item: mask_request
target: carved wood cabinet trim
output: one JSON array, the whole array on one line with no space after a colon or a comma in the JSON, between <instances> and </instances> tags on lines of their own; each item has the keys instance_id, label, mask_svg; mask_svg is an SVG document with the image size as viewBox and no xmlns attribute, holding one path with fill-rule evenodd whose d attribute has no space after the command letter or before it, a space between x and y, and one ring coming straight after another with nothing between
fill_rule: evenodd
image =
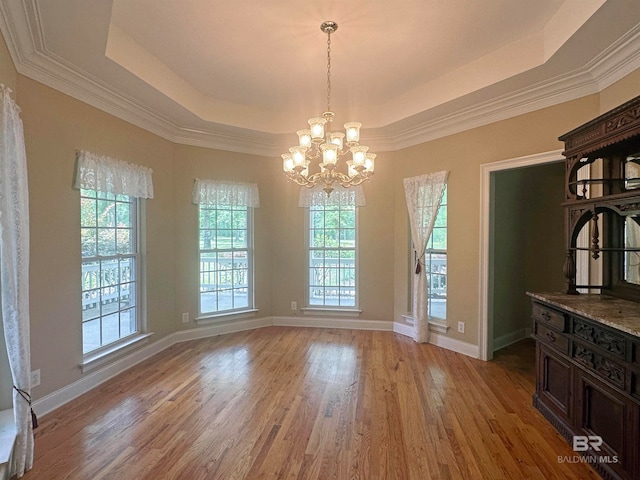
<instances>
[{"instance_id":1,"label":"carved wood cabinet trim","mask_svg":"<svg viewBox=\"0 0 640 480\"><path fill-rule=\"evenodd\" d=\"M624 250L621 237L611 234L619 228L614 222L607 224L608 231L598 232L598 219L610 214L619 216L640 212L640 189L625 180L625 163L627 156L640 154L640 100L639 96L559 137L564 144L565 168L565 231L567 251L563 272L567 282L566 294L577 294L576 275L576 255L578 234L585 224L591 222L592 237L589 250L593 259L602 258L605 274L602 285L589 285L600 289L607 294L640 302L640 286L627 284L622 280L619 257ZM602 178L578 178L578 170L599 160L602 166ZM602 194L591 196L597 184Z\"/></svg>"},{"instance_id":2,"label":"carved wood cabinet trim","mask_svg":"<svg viewBox=\"0 0 640 480\"><path fill-rule=\"evenodd\" d=\"M620 459L617 464L597 463L591 465L605 478L640 480L640 338L569 310L534 299L532 305L533 338L536 342L536 390L532 403L571 444L574 435L597 435L603 437L604 444L601 452L584 452L586 457L601 455L616 456Z\"/></svg>"}]
</instances>

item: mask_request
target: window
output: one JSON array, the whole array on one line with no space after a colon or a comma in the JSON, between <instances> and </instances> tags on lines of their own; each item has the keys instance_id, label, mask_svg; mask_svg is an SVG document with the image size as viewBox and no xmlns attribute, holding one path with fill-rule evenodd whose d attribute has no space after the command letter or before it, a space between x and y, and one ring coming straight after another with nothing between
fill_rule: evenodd
<instances>
[{"instance_id":1,"label":"window","mask_svg":"<svg viewBox=\"0 0 640 480\"><path fill-rule=\"evenodd\" d=\"M442 319L446 319L447 275L447 188L445 187L441 203L436 218L433 230L427 244L425 252L424 260L426 271L426 284L428 288L427 306L427 310L428 317L433 317Z\"/></svg>"},{"instance_id":2,"label":"window","mask_svg":"<svg viewBox=\"0 0 640 480\"><path fill-rule=\"evenodd\" d=\"M253 308L252 265L252 208L241 205L237 206L200 203L199 208L199 220L200 308L200 314L228 312Z\"/></svg>"},{"instance_id":3,"label":"window","mask_svg":"<svg viewBox=\"0 0 640 480\"><path fill-rule=\"evenodd\" d=\"M88 189L81 189L81 237L82 259L82 323L83 355L139 332L138 289L139 256L138 235L138 199L127 195L116 195Z\"/></svg>"},{"instance_id":4,"label":"window","mask_svg":"<svg viewBox=\"0 0 640 480\"><path fill-rule=\"evenodd\" d=\"M308 290L308 306L313 307L357 307L356 270L356 245L357 225L355 201L351 195L351 201L343 202L338 205L313 205L309 207L308 254L309 281Z\"/></svg>"}]
</instances>

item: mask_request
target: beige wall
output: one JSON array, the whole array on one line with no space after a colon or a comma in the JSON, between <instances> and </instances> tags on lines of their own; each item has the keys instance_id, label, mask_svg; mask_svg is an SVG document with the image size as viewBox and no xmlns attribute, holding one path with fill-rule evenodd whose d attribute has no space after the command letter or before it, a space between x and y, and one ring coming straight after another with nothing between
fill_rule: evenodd
<instances>
[{"instance_id":1,"label":"beige wall","mask_svg":"<svg viewBox=\"0 0 640 480\"><path fill-rule=\"evenodd\" d=\"M609 87L600 92L600 108L598 113L601 114L610 110L639 95L640 93L640 69L639 69L626 76Z\"/></svg>"},{"instance_id":2,"label":"beige wall","mask_svg":"<svg viewBox=\"0 0 640 480\"><path fill-rule=\"evenodd\" d=\"M155 333L154 341L174 330L176 277L175 252L173 158L174 144L27 78L19 75L17 85L17 101L22 110L28 166L30 205L31 261L30 283L31 315L31 369L41 369L41 385L34 393L36 399L81 378L79 366L82 359L80 285L81 266L79 229L80 215L79 191L73 188L76 150L80 149L107 155L152 168L155 193L155 198L146 202L146 231L148 330Z\"/></svg>"},{"instance_id":3,"label":"beige wall","mask_svg":"<svg viewBox=\"0 0 640 480\"><path fill-rule=\"evenodd\" d=\"M359 318L365 320L391 320L393 313L393 279L390 273L393 269L393 258L390 254L393 250L393 231L389 226L393 224L393 182L378 180L393 177L392 154L382 152L376 159L376 176L364 186L367 205L358 209L358 257L359 307L363 310ZM291 301L295 301L303 307L305 296L306 261L305 250L305 217L306 209L297 207L299 188L287 181L281 173L281 162L277 161L271 167L277 174L274 180L274 202L277 207L272 216L272 239L274 247L272 264L273 300L273 314L279 316L294 316L302 313L290 311Z\"/></svg>"},{"instance_id":4,"label":"beige wall","mask_svg":"<svg viewBox=\"0 0 640 480\"><path fill-rule=\"evenodd\" d=\"M305 293L304 209L297 207L298 187L283 179L280 160L174 144L29 79L15 74L4 45L0 40L0 80L15 87L25 127L30 193L31 231L31 299L32 367L41 369L43 384L32 392L37 399L81 378L80 285L79 193L72 188L76 149L85 149L153 168L156 198L146 202L148 324L156 340L183 328L195 328L195 323L180 324L181 312L197 313L197 207L190 202L194 177L258 182L262 206L255 211L256 279L256 304L260 316L299 315L290 309L291 300L303 306ZM468 325L464 336L451 329L450 337L477 344L479 269L479 208L481 164L557 149L561 147L556 137L599 114L603 105L640 94L637 71L605 92L394 152L380 152L376 162L377 175L365 186L367 206L359 210L360 319L402 321L401 315L408 310L409 251L408 224L401 178L449 169L449 325L463 320Z\"/></svg>"},{"instance_id":5,"label":"beige wall","mask_svg":"<svg viewBox=\"0 0 640 480\"><path fill-rule=\"evenodd\" d=\"M192 203L191 196L195 178L224 180L257 183L260 197L260 207L254 210L254 230L255 260L254 272L255 292L255 303L259 317L272 315L272 256L274 247L271 234L272 226L270 221L276 209L273 201L272 186L274 173L278 168L273 161L262 157L182 145L176 145L173 172L175 193L176 233L176 245L175 256L176 262L177 312L175 316L178 323L181 312L188 312L192 320L198 313L199 268L198 263L198 207ZM195 325L191 321L189 325L176 323L177 328L191 328Z\"/></svg>"},{"instance_id":6,"label":"beige wall","mask_svg":"<svg viewBox=\"0 0 640 480\"><path fill-rule=\"evenodd\" d=\"M15 91L17 77L17 73L6 44L1 34L0 37L0 83Z\"/></svg>"},{"instance_id":7,"label":"beige wall","mask_svg":"<svg viewBox=\"0 0 640 480\"><path fill-rule=\"evenodd\" d=\"M394 281L395 289L394 320L402 321L401 315L407 311L409 268L408 255L408 221L402 186L402 178L444 170L449 170L448 189L448 315L449 336L473 344L478 343L480 234L479 229L480 165L562 148L556 137L597 115L599 106L597 94L580 99L544 109L395 152L394 156L395 226L394 259ZM459 334L455 327L459 321L466 322L465 334Z\"/></svg>"}]
</instances>

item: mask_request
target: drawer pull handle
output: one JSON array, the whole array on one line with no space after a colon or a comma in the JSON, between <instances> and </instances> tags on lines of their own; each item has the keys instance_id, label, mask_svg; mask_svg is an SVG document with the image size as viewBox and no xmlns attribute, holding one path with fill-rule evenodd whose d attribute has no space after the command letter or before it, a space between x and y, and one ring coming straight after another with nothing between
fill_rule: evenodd
<instances>
[{"instance_id":1,"label":"drawer pull handle","mask_svg":"<svg viewBox=\"0 0 640 480\"><path fill-rule=\"evenodd\" d=\"M548 312L544 311L539 315L544 319L544 320L549 321L551 320L551 316Z\"/></svg>"},{"instance_id":2,"label":"drawer pull handle","mask_svg":"<svg viewBox=\"0 0 640 480\"><path fill-rule=\"evenodd\" d=\"M555 342L556 338L554 333L550 331L548 331L546 332L546 336L551 342Z\"/></svg>"}]
</instances>

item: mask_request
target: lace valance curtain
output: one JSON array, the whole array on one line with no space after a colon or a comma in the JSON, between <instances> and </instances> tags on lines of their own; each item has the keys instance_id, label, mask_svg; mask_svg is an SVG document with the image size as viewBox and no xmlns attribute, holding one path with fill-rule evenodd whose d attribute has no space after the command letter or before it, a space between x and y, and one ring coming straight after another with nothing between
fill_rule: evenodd
<instances>
[{"instance_id":1,"label":"lace valance curtain","mask_svg":"<svg viewBox=\"0 0 640 480\"><path fill-rule=\"evenodd\" d=\"M436 173L403 179L406 200L409 216L411 232L411 237L417 260L413 287L412 306L416 341L423 343L428 341L429 334L427 312L427 298L426 269L420 263L424 256L427 243L432 232L437 214L444 192L448 175L447 170Z\"/></svg>"},{"instance_id":2,"label":"lace valance curtain","mask_svg":"<svg viewBox=\"0 0 640 480\"><path fill-rule=\"evenodd\" d=\"M260 205L258 186L256 183L248 183L200 179L196 179L193 190L192 197L193 203L198 204L234 206L245 206L257 209Z\"/></svg>"},{"instance_id":3,"label":"lace valance curtain","mask_svg":"<svg viewBox=\"0 0 640 480\"><path fill-rule=\"evenodd\" d=\"M338 187L328 196L321 186L315 186L311 188L305 187L301 187L299 195L298 207L323 206L342 206L355 205L356 207L365 206L366 202L364 191L362 185L346 188Z\"/></svg>"},{"instance_id":4,"label":"lace valance curtain","mask_svg":"<svg viewBox=\"0 0 640 480\"><path fill-rule=\"evenodd\" d=\"M109 193L126 195L139 198L153 198L154 194L152 179L152 170L146 167L128 163L117 159L80 150L77 154L77 167L75 183L76 188L89 189Z\"/></svg>"}]
</instances>

